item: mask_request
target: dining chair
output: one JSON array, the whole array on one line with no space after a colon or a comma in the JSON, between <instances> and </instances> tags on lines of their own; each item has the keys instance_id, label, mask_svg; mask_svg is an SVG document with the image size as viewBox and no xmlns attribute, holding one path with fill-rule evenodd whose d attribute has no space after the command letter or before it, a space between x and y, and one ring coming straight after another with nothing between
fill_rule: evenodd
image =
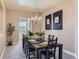
<instances>
[{"instance_id":1,"label":"dining chair","mask_svg":"<svg viewBox=\"0 0 79 59\"><path fill-rule=\"evenodd\" d=\"M25 49L26 45L25 43L26 41L26 37L23 33L22 41L22 45L23 51L26 55L26 47Z\"/></svg>"},{"instance_id":2,"label":"dining chair","mask_svg":"<svg viewBox=\"0 0 79 59\"><path fill-rule=\"evenodd\" d=\"M45 59L50 59L50 57L54 57L54 59L55 59L56 55L55 57L56 51L56 47L58 38L55 38L54 40L54 34L53 36L49 35L48 38L48 46L45 50L41 51L41 53L40 54L45 56ZM40 55L40 57L41 57L41 56Z\"/></svg>"},{"instance_id":3,"label":"dining chair","mask_svg":"<svg viewBox=\"0 0 79 59\"><path fill-rule=\"evenodd\" d=\"M27 36L26 37L26 41L25 39L26 43L25 41L26 53L26 57L28 57L28 59L35 58L35 49L28 43L28 40L31 40L31 38ZM34 57L31 57L31 54L34 55Z\"/></svg>"}]
</instances>

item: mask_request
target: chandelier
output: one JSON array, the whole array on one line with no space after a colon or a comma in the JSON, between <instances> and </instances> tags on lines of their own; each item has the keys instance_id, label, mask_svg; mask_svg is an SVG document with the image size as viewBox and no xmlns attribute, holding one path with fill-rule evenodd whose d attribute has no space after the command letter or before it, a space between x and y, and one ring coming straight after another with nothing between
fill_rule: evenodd
<instances>
[{"instance_id":1,"label":"chandelier","mask_svg":"<svg viewBox=\"0 0 79 59\"><path fill-rule=\"evenodd\" d=\"M41 16L38 15L37 8L37 0L36 0L35 11L35 17L31 17L31 20L41 20Z\"/></svg>"}]
</instances>

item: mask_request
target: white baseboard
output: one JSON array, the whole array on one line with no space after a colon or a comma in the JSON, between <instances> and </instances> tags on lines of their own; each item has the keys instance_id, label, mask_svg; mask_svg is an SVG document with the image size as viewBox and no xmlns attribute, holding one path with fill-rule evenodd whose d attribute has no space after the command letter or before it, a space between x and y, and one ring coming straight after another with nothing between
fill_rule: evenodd
<instances>
[{"instance_id":1,"label":"white baseboard","mask_svg":"<svg viewBox=\"0 0 79 59\"><path fill-rule=\"evenodd\" d=\"M76 58L77 59L78 58L75 53L73 53L67 50L63 50L63 52Z\"/></svg>"},{"instance_id":2,"label":"white baseboard","mask_svg":"<svg viewBox=\"0 0 79 59\"><path fill-rule=\"evenodd\" d=\"M2 59L5 51L6 50L6 46L3 50L2 55L1 53L0 59Z\"/></svg>"}]
</instances>

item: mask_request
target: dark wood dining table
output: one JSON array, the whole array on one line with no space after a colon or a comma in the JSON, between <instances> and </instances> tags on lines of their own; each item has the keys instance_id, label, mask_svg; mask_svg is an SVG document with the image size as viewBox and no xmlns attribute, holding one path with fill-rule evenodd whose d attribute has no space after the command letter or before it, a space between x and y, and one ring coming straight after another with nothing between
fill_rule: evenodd
<instances>
[{"instance_id":1,"label":"dark wood dining table","mask_svg":"<svg viewBox=\"0 0 79 59\"><path fill-rule=\"evenodd\" d=\"M41 49L45 49L48 45L48 40L46 40L42 42L41 42L34 40L29 40L29 44L31 44L36 50L37 59L41 59L40 58L39 54L40 56L40 51ZM63 44L59 43L57 43L56 48L57 46L59 51L58 52L59 56L58 54L58 59L62 59L63 49ZM51 48L52 48L52 47L51 46Z\"/></svg>"}]
</instances>

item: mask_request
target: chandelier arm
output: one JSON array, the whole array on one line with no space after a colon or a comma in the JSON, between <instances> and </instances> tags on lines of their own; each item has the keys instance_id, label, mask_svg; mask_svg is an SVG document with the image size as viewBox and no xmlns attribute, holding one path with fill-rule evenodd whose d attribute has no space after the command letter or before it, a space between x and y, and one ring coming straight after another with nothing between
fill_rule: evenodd
<instances>
[{"instance_id":1,"label":"chandelier arm","mask_svg":"<svg viewBox=\"0 0 79 59\"><path fill-rule=\"evenodd\" d=\"M36 10L35 15L35 19L34 17L35 21L38 17L37 16L37 0L36 0L36 4L35 8Z\"/></svg>"},{"instance_id":2,"label":"chandelier arm","mask_svg":"<svg viewBox=\"0 0 79 59\"><path fill-rule=\"evenodd\" d=\"M31 17L32 20L40 20L41 18L42 17L38 16L37 7L37 1L39 0L35 0L35 6L36 4L35 9L35 17Z\"/></svg>"},{"instance_id":3,"label":"chandelier arm","mask_svg":"<svg viewBox=\"0 0 79 59\"><path fill-rule=\"evenodd\" d=\"M36 13L37 11L37 0L36 1Z\"/></svg>"}]
</instances>

